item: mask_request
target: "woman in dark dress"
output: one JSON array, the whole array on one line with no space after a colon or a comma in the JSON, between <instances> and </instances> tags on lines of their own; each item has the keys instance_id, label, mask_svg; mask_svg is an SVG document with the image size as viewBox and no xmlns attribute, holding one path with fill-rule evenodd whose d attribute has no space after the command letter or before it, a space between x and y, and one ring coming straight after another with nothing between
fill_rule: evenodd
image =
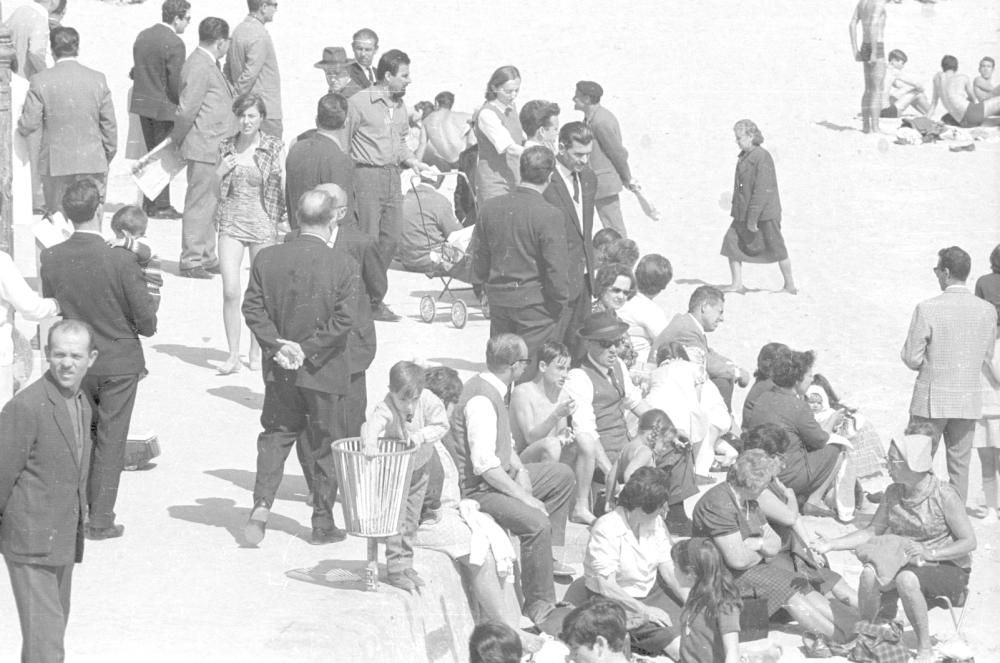
<instances>
[{"instance_id":1,"label":"woman in dark dress","mask_svg":"<svg viewBox=\"0 0 1000 663\"><path fill-rule=\"evenodd\" d=\"M778 263L784 280L783 292L797 294L792 274L791 265L781 232L781 207L773 159L761 145L764 139L758 127L751 120L742 119L734 127L736 141L741 150L736 167L731 212L733 221L724 238L720 254L728 258L731 272L731 284L721 289L729 292L746 293L742 278L742 263Z\"/></svg>"}]
</instances>

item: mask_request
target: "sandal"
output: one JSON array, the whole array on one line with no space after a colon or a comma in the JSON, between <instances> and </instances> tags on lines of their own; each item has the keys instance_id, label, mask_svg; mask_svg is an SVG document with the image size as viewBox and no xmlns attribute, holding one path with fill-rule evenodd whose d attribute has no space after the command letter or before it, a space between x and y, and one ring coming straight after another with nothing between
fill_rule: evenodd
<instances>
[{"instance_id":1,"label":"sandal","mask_svg":"<svg viewBox=\"0 0 1000 663\"><path fill-rule=\"evenodd\" d=\"M830 648L828 639L824 635L811 631L807 631L802 637L804 652L807 658L831 658L833 655Z\"/></svg>"}]
</instances>

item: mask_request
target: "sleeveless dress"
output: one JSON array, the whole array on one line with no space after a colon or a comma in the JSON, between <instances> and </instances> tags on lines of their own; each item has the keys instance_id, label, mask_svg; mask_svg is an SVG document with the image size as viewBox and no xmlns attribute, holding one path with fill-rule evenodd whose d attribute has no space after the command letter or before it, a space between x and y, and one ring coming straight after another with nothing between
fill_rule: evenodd
<instances>
[{"instance_id":1,"label":"sleeveless dress","mask_svg":"<svg viewBox=\"0 0 1000 663\"><path fill-rule=\"evenodd\" d=\"M238 164L233 170L226 196L220 199L216 216L220 234L224 234L241 242L257 244L262 243L274 243L276 236L276 226L268 217L261 203L264 180L257 166Z\"/></svg>"}]
</instances>

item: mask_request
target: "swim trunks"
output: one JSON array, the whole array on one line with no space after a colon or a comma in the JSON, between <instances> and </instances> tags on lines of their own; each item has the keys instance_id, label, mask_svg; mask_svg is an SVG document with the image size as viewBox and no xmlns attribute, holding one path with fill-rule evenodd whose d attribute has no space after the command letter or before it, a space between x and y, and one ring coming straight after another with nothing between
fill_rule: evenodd
<instances>
[{"instance_id":1,"label":"swim trunks","mask_svg":"<svg viewBox=\"0 0 1000 663\"><path fill-rule=\"evenodd\" d=\"M862 62L869 62L872 55L872 43L868 42L863 42L860 51L860 57ZM884 42L876 42L874 50L876 60L885 60L885 53Z\"/></svg>"},{"instance_id":2,"label":"swim trunks","mask_svg":"<svg viewBox=\"0 0 1000 663\"><path fill-rule=\"evenodd\" d=\"M963 128L971 128L981 126L985 119L985 113L984 102L980 101L974 103L970 103L959 126Z\"/></svg>"},{"instance_id":3,"label":"swim trunks","mask_svg":"<svg viewBox=\"0 0 1000 663\"><path fill-rule=\"evenodd\" d=\"M899 112L897 108L894 104L890 104L890 106L883 108L880 112L880 118L899 118Z\"/></svg>"}]
</instances>

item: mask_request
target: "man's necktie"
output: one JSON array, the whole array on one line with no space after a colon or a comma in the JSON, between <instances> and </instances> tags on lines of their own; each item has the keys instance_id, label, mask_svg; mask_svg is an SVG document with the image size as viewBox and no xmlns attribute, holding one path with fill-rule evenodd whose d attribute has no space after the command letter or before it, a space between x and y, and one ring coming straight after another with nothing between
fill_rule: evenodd
<instances>
[{"instance_id":1,"label":"man's necktie","mask_svg":"<svg viewBox=\"0 0 1000 663\"><path fill-rule=\"evenodd\" d=\"M506 393L504 397L504 401L505 405L509 407L511 399L512 389L512 383L508 385Z\"/></svg>"},{"instance_id":2,"label":"man's necktie","mask_svg":"<svg viewBox=\"0 0 1000 663\"><path fill-rule=\"evenodd\" d=\"M575 171L572 172L573 194L573 199L575 203L580 203L580 191L579 174Z\"/></svg>"},{"instance_id":3,"label":"man's necktie","mask_svg":"<svg viewBox=\"0 0 1000 663\"><path fill-rule=\"evenodd\" d=\"M367 67L367 76L369 80L369 81L372 85L376 82L375 81L374 73L371 67Z\"/></svg>"}]
</instances>

